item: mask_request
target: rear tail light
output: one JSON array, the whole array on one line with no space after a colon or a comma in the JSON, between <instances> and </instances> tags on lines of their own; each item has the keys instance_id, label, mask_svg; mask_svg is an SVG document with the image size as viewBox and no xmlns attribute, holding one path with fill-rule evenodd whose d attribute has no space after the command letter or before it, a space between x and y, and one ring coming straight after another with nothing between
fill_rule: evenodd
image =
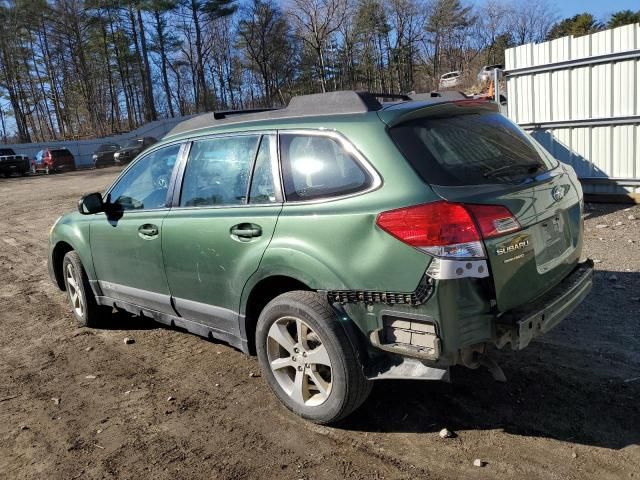
<instances>
[{"instance_id":1,"label":"rear tail light","mask_svg":"<svg viewBox=\"0 0 640 480\"><path fill-rule=\"evenodd\" d=\"M507 208L501 205L466 205L466 207L472 214L475 218L480 229L482 236L487 239L503 235L520 229L520 225Z\"/></svg>"},{"instance_id":2,"label":"rear tail light","mask_svg":"<svg viewBox=\"0 0 640 480\"><path fill-rule=\"evenodd\" d=\"M491 205L466 205L450 203L443 200L432 203L396 209L379 214L376 223L383 230L407 244L438 257L461 258L484 258L484 251L481 238L490 238L520 229L519 224L506 207Z\"/></svg>"}]
</instances>

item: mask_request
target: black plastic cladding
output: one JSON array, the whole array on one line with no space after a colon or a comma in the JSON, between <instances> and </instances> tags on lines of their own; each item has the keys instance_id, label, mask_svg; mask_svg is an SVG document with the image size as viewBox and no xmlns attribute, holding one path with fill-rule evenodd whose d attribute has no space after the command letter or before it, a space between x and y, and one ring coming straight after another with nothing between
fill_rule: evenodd
<instances>
[{"instance_id":1,"label":"black plastic cladding","mask_svg":"<svg viewBox=\"0 0 640 480\"><path fill-rule=\"evenodd\" d=\"M433 279L425 275L415 291L410 293L394 292L365 291L349 290L337 290L327 291L327 298L330 303L338 303L342 304L353 303L363 303L367 304L380 303L384 303L390 305L402 304L414 306L419 306L429 299L433 292L434 288Z\"/></svg>"}]
</instances>

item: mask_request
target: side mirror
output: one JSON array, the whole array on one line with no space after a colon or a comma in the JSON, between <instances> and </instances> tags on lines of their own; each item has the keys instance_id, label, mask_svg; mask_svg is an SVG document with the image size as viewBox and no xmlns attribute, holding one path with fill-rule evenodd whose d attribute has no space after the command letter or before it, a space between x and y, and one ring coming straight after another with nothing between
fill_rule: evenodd
<instances>
[{"instance_id":1,"label":"side mirror","mask_svg":"<svg viewBox=\"0 0 640 480\"><path fill-rule=\"evenodd\" d=\"M85 195L79 200L78 205L78 211L84 215L88 215L106 211L105 210L105 204L102 197L101 193L97 192Z\"/></svg>"}]
</instances>

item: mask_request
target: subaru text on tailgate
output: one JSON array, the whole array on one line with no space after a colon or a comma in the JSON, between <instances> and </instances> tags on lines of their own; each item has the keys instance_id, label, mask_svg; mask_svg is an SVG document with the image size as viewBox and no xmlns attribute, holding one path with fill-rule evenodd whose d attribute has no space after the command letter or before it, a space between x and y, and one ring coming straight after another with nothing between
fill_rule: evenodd
<instances>
[{"instance_id":1,"label":"subaru text on tailgate","mask_svg":"<svg viewBox=\"0 0 640 480\"><path fill-rule=\"evenodd\" d=\"M61 216L51 229L49 267L54 282L68 293L74 314L81 325L96 326L109 319L113 308L141 314L205 337L221 339L249 354L257 354L266 382L286 407L313 422L332 423L345 417L365 401L373 380L391 378L448 379L451 365L487 366L497 380L504 377L489 349L521 349L563 320L589 293L592 281L592 261L580 261L583 231L581 187L572 168L560 163L498 111L494 102L436 97L423 101L380 102L375 94L345 91L292 98L287 109L206 114L185 121L136 159L105 192L86 195L79 201L78 212Z\"/></svg>"}]
</instances>

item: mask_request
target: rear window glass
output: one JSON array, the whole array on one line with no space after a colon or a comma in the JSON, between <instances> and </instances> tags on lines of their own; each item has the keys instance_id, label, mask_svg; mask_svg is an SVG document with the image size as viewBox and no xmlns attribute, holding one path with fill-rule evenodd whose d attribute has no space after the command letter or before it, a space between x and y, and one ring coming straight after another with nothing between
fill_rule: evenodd
<instances>
[{"instance_id":1,"label":"rear window glass","mask_svg":"<svg viewBox=\"0 0 640 480\"><path fill-rule=\"evenodd\" d=\"M15 152L11 149L0 149L0 156L8 156L15 155Z\"/></svg>"},{"instance_id":2,"label":"rear window glass","mask_svg":"<svg viewBox=\"0 0 640 480\"><path fill-rule=\"evenodd\" d=\"M504 116L498 113L481 113L437 118L430 117L411 121L390 129L390 134L397 146L424 181L437 185L454 186L499 183L516 183L555 167L555 162L536 147L529 138Z\"/></svg>"},{"instance_id":3,"label":"rear window glass","mask_svg":"<svg viewBox=\"0 0 640 480\"><path fill-rule=\"evenodd\" d=\"M287 201L296 201L326 198L350 194L366 189L371 184L371 179L362 166L333 139L325 136L298 134L281 134L280 139L281 158L283 173L283 180Z\"/></svg>"},{"instance_id":4,"label":"rear window glass","mask_svg":"<svg viewBox=\"0 0 640 480\"><path fill-rule=\"evenodd\" d=\"M51 150L51 153L52 157L63 157L70 156L72 155L70 151L66 149L54 149L56 150Z\"/></svg>"}]
</instances>

